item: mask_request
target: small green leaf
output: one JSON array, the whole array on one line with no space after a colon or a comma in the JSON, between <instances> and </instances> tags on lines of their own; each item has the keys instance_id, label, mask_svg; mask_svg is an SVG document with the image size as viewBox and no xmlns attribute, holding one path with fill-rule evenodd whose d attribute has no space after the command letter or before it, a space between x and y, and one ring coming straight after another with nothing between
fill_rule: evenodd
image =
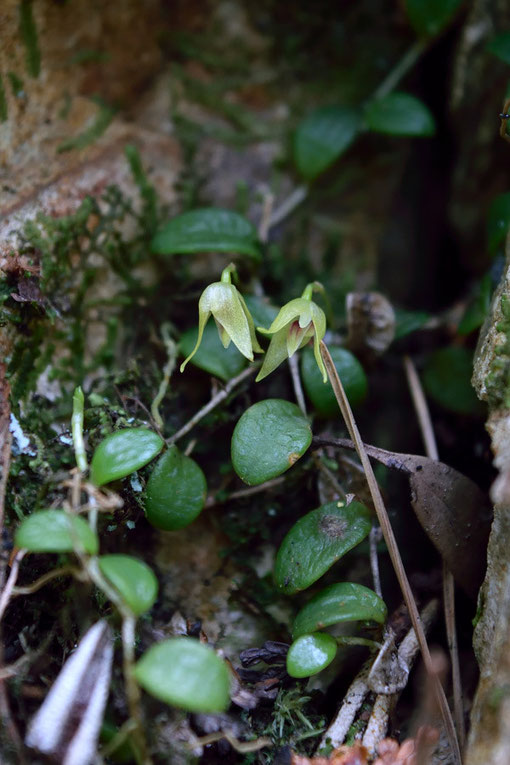
<instances>
[{"instance_id":1,"label":"small green leaf","mask_svg":"<svg viewBox=\"0 0 510 765\"><path fill-rule=\"evenodd\" d=\"M486 47L487 50L505 63L510 64L510 32L507 31L499 34L492 38L488 43Z\"/></svg>"},{"instance_id":2,"label":"small green leaf","mask_svg":"<svg viewBox=\"0 0 510 765\"><path fill-rule=\"evenodd\" d=\"M420 311L409 311L402 309L396 309L395 312L396 322L394 339L397 340L402 338L423 327L431 317L428 313Z\"/></svg>"},{"instance_id":3,"label":"small green leaf","mask_svg":"<svg viewBox=\"0 0 510 765\"><path fill-rule=\"evenodd\" d=\"M259 326L268 329L278 314L279 313L279 309L269 303L266 299L255 295L245 294L244 297L247 307L253 318L255 326Z\"/></svg>"},{"instance_id":4,"label":"small green leaf","mask_svg":"<svg viewBox=\"0 0 510 765\"><path fill-rule=\"evenodd\" d=\"M307 395L318 415L325 418L337 416L339 412L337 401L329 382L325 384L316 363L312 347L306 346L301 355L301 372L303 385ZM368 388L367 378L361 364L351 352L343 348L337 347L329 347L330 353L337 371L341 379L351 406L355 406L362 402L366 396Z\"/></svg>"},{"instance_id":5,"label":"small green leaf","mask_svg":"<svg viewBox=\"0 0 510 765\"><path fill-rule=\"evenodd\" d=\"M376 132L398 136L427 137L434 135L435 131L435 121L433 115L424 103L412 95L405 93L391 93L383 98L372 102L368 105L365 114L366 123L370 129Z\"/></svg>"},{"instance_id":6,"label":"small green leaf","mask_svg":"<svg viewBox=\"0 0 510 765\"><path fill-rule=\"evenodd\" d=\"M139 616L149 610L156 600L158 591L158 582L151 568L141 561L130 556L119 554L99 556L98 562L103 575L107 578L119 593L124 601L135 615Z\"/></svg>"},{"instance_id":7,"label":"small green leaf","mask_svg":"<svg viewBox=\"0 0 510 765\"><path fill-rule=\"evenodd\" d=\"M169 639L151 647L137 663L134 672L137 681L149 693L168 704L196 713L223 713L229 705L229 674L226 664L216 655L212 649L191 638L183 637Z\"/></svg>"},{"instance_id":8,"label":"small green leaf","mask_svg":"<svg viewBox=\"0 0 510 765\"><path fill-rule=\"evenodd\" d=\"M247 359L241 354L232 342L226 349L222 344L215 323L211 320L204 328L201 344L189 362L221 380L227 381L239 374L247 364ZM195 327L183 333L179 343L179 350L184 357L188 357L195 346L199 329Z\"/></svg>"},{"instance_id":9,"label":"small green leaf","mask_svg":"<svg viewBox=\"0 0 510 765\"><path fill-rule=\"evenodd\" d=\"M318 633L303 635L293 642L290 647L287 656L286 664L288 673L291 677L300 678L308 677L321 671L331 663L335 657L337 652L337 644L334 638L330 634L317 632Z\"/></svg>"},{"instance_id":10,"label":"small green leaf","mask_svg":"<svg viewBox=\"0 0 510 765\"><path fill-rule=\"evenodd\" d=\"M471 378L473 371L473 353L464 347L452 346L437 350L428 357L423 373L423 383L426 391L431 397L435 401L446 409L459 414L479 414L484 412L483 406L477 397L471 383Z\"/></svg>"},{"instance_id":11,"label":"small green leaf","mask_svg":"<svg viewBox=\"0 0 510 765\"><path fill-rule=\"evenodd\" d=\"M211 207L194 210L181 214L173 219L158 233L153 238L151 244L151 252L158 254L191 254L207 252L216 252L235 253L260 259L261 253L256 231L250 222L237 213L224 209Z\"/></svg>"},{"instance_id":12,"label":"small green leaf","mask_svg":"<svg viewBox=\"0 0 510 765\"><path fill-rule=\"evenodd\" d=\"M171 531L183 528L191 523L199 514L204 506L207 489L206 479L202 471L195 461L180 452L174 444L158 461L151 474L146 487L145 510L148 521L154 526L161 529Z\"/></svg>"},{"instance_id":13,"label":"small green leaf","mask_svg":"<svg viewBox=\"0 0 510 765\"><path fill-rule=\"evenodd\" d=\"M374 592L368 588L354 583L336 583L325 588L312 598L298 614L294 622L292 633L293 639L340 622L373 620L379 623L384 623L387 613L386 606L381 598Z\"/></svg>"},{"instance_id":14,"label":"small green leaf","mask_svg":"<svg viewBox=\"0 0 510 765\"><path fill-rule=\"evenodd\" d=\"M360 503L354 501L345 507L336 502L330 502L308 513L296 522L286 535L277 553L275 565L275 579L277 587L287 594L293 594L308 587L325 573L338 560L368 535L371 527L371 514L367 507Z\"/></svg>"},{"instance_id":15,"label":"small green leaf","mask_svg":"<svg viewBox=\"0 0 510 765\"><path fill-rule=\"evenodd\" d=\"M92 458L90 475L92 483L99 486L124 477L146 465L160 452L164 445L163 439L157 434L145 428L129 428L114 432L105 438L97 447Z\"/></svg>"},{"instance_id":16,"label":"small green leaf","mask_svg":"<svg viewBox=\"0 0 510 765\"><path fill-rule=\"evenodd\" d=\"M33 513L23 520L15 535L14 541L16 546L34 552L71 552L77 548L92 555L97 553L99 546L97 536L85 520L79 516L72 515L61 510L51 509Z\"/></svg>"},{"instance_id":17,"label":"small green leaf","mask_svg":"<svg viewBox=\"0 0 510 765\"><path fill-rule=\"evenodd\" d=\"M285 472L305 453L311 443L312 435L310 425L297 406L281 399L267 399L251 406L240 418L234 430L231 447L232 462L236 472L243 481L249 485L258 485Z\"/></svg>"},{"instance_id":18,"label":"small green leaf","mask_svg":"<svg viewBox=\"0 0 510 765\"><path fill-rule=\"evenodd\" d=\"M314 179L334 163L353 141L359 131L361 122L359 112L351 108L340 106L326 106L317 109L307 116L299 125L294 137L294 158L297 169L305 179L309 181Z\"/></svg>"},{"instance_id":19,"label":"small green leaf","mask_svg":"<svg viewBox=\"0 0 510 765\"><path fill-rule=\"evenodd\" d=\"M510 223L510 192L498 195L493 199L489 209L487 224L487 241L489 254L492 256L496 255L499 248L504 244Z\"/></svg>"},{"instance_id":20,"label":"small green leaf","mask_svg":"<svg viewBox=\"0 0 510 765\"><path fill-rule=\"evenodd\" d=\"M405 0L405 6L409 20L416 33L421 37L435 37L446 27L462 4L463 0Z\"/></svg>"}]
</instances>

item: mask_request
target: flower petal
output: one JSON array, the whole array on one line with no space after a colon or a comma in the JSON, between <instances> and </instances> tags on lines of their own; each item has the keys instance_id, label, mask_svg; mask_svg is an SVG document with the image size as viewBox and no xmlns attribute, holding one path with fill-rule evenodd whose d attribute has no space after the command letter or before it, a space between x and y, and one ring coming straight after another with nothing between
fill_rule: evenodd
<instances>
[{"instance_id":1,"label":"flower petal","mask_svg":"<svg viewBox=\"0 0 510 765\"><path fill-rule=\"evenodd\" d=\"M311 320L313 323L314 329L319 341L323 339L326 331L326 317L324 312L316 303L312 302L311 305Z\"/></svg>"},{"instance_id":2,"label":"flower petal","mask_svg":"<svg viewBox=\"0 0 510 765\"><path fill-rule=\"evenodd\" d=\"M308 307L309 301L304 300L303 298L296 298L287 303L280 309L279 313L272 323L269 329L264 332L267 334L274 334L295 319L300 316L304 309ZM261 331L261 328L257 328Z\"/></svg>"},{"instance_id":3,"label":"flower petal","mask_svg":"<svg viewBox=\"0 0 510 765\"><path fill-rule=\"evenodd\" d=\"M242 354L251 361L253 361L253 351L248 320L246 316L241 303L240 296L234 285L224 284L220 285L225 289L216 291L214 303L211 306L211 311L213 315L221 325Z\"/></svg>"},{"instance_id":4,"label":"flower petal","mask_svg":"<svg viewBox=\"0 0 510 765\"><path fill-rule=\"evenodd\" d=\"M180 372L183 372L187 364L195 354L201 342L205 326L211 314L207 311L202 313L199 308L199 322L198 335L197 340L195 346L190 354L180 366Z\"/></svg>"},{"instance_id":5,"label":"flower petal","mask_svg":"<svg viewBox=\"0 0 510 765\"><path fill-rule=\"evenodd\" d=\"M260 381L272 372L283 361L288 357L287 348L287 328L285 325L283 328L274 334L264 358L263 364L256 378L256 381Z\"/></svg>"},{"instance_id":6,"label":"flower petal","mask_svg":"<svg viewBox=\"0 0 510 765\"><path fill-rule=\"evenodd\" d=\"M325 366L321 355L320 348L320 342L321 340L316 332L314 336L314 355L315 359L320 371L321 371L324 383L328 383L328 378Z\"/></svg>"},{"instance_id":7,"label":"flower petal","mask_svg":"<svg viewBox=\"0 0 510 765\"><path fill-rule=\"evenodd\" d=\"M241 304L242 307L248 322L248 324L252 346L254 351L260 353L265 352L258 342L255 331L254 321L243 297L240 292L238 293Z\"/></svg>"}]
</instances>

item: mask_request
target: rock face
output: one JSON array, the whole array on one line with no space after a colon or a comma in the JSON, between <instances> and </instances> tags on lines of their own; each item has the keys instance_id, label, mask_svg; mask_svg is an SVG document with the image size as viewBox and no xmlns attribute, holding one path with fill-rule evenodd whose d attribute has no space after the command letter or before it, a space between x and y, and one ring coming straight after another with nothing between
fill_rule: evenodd
<instances>
[{"instance_id":1,"label":"rock face","mask_svg":"<svg viewBox=\"0 0 510 765\"><path fill-rule=\"evenodd\" d=\"M471 720L472 724L466 761L467 765L506 765L510 748L510 634L508 628L510 621L510 558L508 552L510 548L510 408L508 404L509 335L505 301L510 300L510 269L507 244L507 264L479 341L473 383L480 397L488 402L490 411L487 426L491 436L494 459L499 475L492 487L492 497L495 503L493 524L488 549L488 564L486 578L481 590L479 605L481 613L474 634L474 645L480 667L481 676L473 707Z\"/></svg>"}]
</instances>

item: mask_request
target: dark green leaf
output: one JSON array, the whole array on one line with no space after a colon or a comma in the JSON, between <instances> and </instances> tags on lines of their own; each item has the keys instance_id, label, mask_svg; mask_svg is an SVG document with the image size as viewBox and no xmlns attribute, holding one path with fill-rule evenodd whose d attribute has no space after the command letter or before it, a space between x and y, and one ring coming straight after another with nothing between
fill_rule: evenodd
<instances>
[{"instance_id":1,"label":"dark green leaf","mask_svg":"<svg viewBox=\"0 0 510 765\"><path fill-rule=\"evenodd\" d=\"M396 340L406 336L423 327L430 318L430 314L420 311L408 311L401 309L395 309L396 320L395 333L394 339Z\"/></svg>"},{"instance_id":2,"label":"dark green leaf","mask_svg":"<svg viewBox=\"0 0 510 765\"><path fill-rule=\"evenodd\" d=\"M151 243L152 252L158 254L191 254L207 252L224 252L245 255L260 259L260 247L258 242L256 230L249 221L237 213L224 209L211 207L189 211L174 218L158 233L154 237Z\"/></svg>"},{"instance_id":3,"label":"dark green leaf","mask_svg":"<svg viewBox=\"0 0 510 765\"><path fill-rule=\"evenodd\" d=\"M303 385L307 395L312 403L315 410L322 417L331 417L338 416L339 411L337 402L330 384L324 382L314 357L313 349L308 345L301 354L301 372ZM363 401L366 396L368 388L367 378L360 363L352 353L344 348L334 347L329 347L330 353L337 371L341 379L351 406L355 406Z\"/></svg>"},{"instance_id":4,"label":"dark green leaf","mask_svg":"<svg viewBox=\"0 0 510 765\"><path fill-rule=\"evenodd\" d=\"M279 312L278 308L272 305L264 298L249 294L243 296L249 311L251 313L255 326L259 326L268 329Z\"/></svg>"},{"instance_id":5,"label":"dark green leaf","mask_svg":"<svg viewBox=\"0 0 510 765\"><path fill-rule=\"evenodd\" d=\"M435 135L435 123L434 118L427 106L414 96L404 93L392 93L382 99L371 102L366 109L365 118L368 126L372 131L398 136L425 137Z\"/></svg>"},{"instance_id":6,"label":"dark green leaf","mask_svg":"<svg viewBox=\"0 0 510 765\"><path fill-rule=\"evenodd\" d=\"M371 514L367 507L358 502L351 502L347 507L333 501L303 516L289 531L278 550L275 565L275 580L278 588L287 594L292 594L308 587L325 573L338 560L368 535L371 527Z\"/></svg>"},{"instance_id":7,"label":"dark green leaf","mask_svg":"<svg viewBox=\"0 0 510 765\"><path fill-rule=\"evenodd\" d=\"M490 273L486 273L476 286L470 301L460 322L457 330L460 335L465 335L469 334L480 327L483 323L490 307L492 292L492 277Z\"/></svg>"},{"instance_id":8,"label":"dark green leaf","mask_svg":"<svg viewBox=\"0 0 510 765\"><path fill-rule=\"evenodd\" d=\"M286 664L288 673L291 677L300 678L308 677L318 673L330 664L335 657L337 650L337 644L334 638L330 634L317 632L317 633L304 635L295 640L290 647L287 656Z\"/></svg>"},{"instance_id":9,"label":"dark green leaf","mask_svg":"<svg viewBox=\"0 0 510 765\"><path fill-rule=\"evenodd\" d=\"M487 237L489 255L494 256L505 241L510 223L510 191L499 195L494 198L489 209L487 224Z\"/></svg>"},{"instance_id":10,"label":"dark green leaf","mask_svg":"<svg viewBox=\"0 0 510 765\"><path fill-rule=\"evenodd\" d=\"M139 616L149 610L157 599L158 582L151 568L141 561L130 556L118 554L100 556L98 560L99 566L103 574L111 583L120 594L124 601L135 615Z\"/></svg>"},{"instance_id":11,"label":"dark green leaf","mask_svg":"<svg viewBox=\"0 0 510 765\"><path fill-rule=\"evenodd\" d=\"M199 368L222 380L227 381L238 375L247 364L247 359L241 354L232 342L226 349L222 344L215 324L211 319L205 327L201 344L190 362ZM195 346L199 328L195 327L182 334L179 344L180 353L187 358Z\"/></svg>"},{"instance_id":12,"label":"dark green leaf","mask_svg":"<svg viewBox=\"0 0 510 765\"><path fill-rule=\"evenodd\" d=\"M501 60L510 65L510 32L503 32L492 38L487 45L487 50Z\"/></svg>"},{"instance_id":13,"label":"dark green leaf","mask_svg":"<svg viewBox=\"0 0 510 765\"><path fill-rule=\"evenodd\" d=\"M134 673L137 680L144 689L160 700L188 711L199 713L219 713L225 711L229 704L229 674L226 664L207 646L191 638L184 637L169 639L151 647L137 663Z\"/></svg>"},{"instance_id":14,"label":"dark green leaf","mask_svg":"<svg viewBox=\"0 0 510 765\"><path fill-rule=\"evenodd\" d=\"M305 453L311 442L312 435L309 423L295 404L279 399L267 399L251 406L240 418L234 430L231 447L232 462L236 472L243 481L249 485L258 485L285 472Z\"/></svg>"},{"instance_id":15,"label":"dark green leaf","mask_svg":"<svg viewBox=\"0 0 510 765\"><path fill-rule=\"evenodd\" d=\"M91 464L91 480L95 485L99 486L124 477L144 466L154 458L163 448L164 442L159 435L145 428L129 428L114 432L108 436L99 444L94 453Z\"/></svg>"},{"instance_id":16,"label":"dark green leaf","mask_svg":"<svg viewBox=\"0 0 510 765\"><path fill-rule=\"evenodd\" d=\"M148 521L154 526L158 528L171 531L183 528L191 523L199 514L203 508L205 501L207 489L206 479L202 471L195 461L180 452L174 444L158 461L151 474L146 487L145 510Z\"/></svg>"},{"instance_id":17,"label":"dark green leaf","mask_svg":"<svg viewBox=\"0 0 510 765\"><path fill-rule=\"evenodd\" d=\"M433 37L439 34L453 18L456 12L462 4L463 0L405 0L406 11L410 22L416 33L421 37Z\"/></svg>"},{"instance_id":18,"label":"dark green leaf","mask_svg":"<svg viewBox=\"0 0 510 765\"><path fill-rule=\"evenodd\" d=\"M452 346L434 351L427 360L423 374L423 384L431 398L446 409L461 414L479 414L483 412L483 406L477 397L471 383L471 378L473 371L473 353L464 347Z\"/></svg>"},{"instance_id":19,"label":"dark green leaf","mask_svg":"<svg viewBox=\"0 0 510 765\"><path fill-rule=\"evenodd\" d=\"M354 583L337 583L325 588L310 600L298 614L294 622L292 633L294 639L340 622L372 620L381 623L385 622L387 611L385 604L377 594L368 588Z\"/></svg>"},{"instance_id":20,"label":"dark green leaf","mask_svg":"<svg viewBox=\"0 0 510 765\"><path fill-rule=\"evenodd\" d=\"M312 180L333 164L350 145L359 131L361 121L359 112L351 108L340 106L325 106L314 111L303 120L298 127L294 137L294 159L298 170L306 180Z\"/></svg>"},{"instance_id":21,"label":"dark green leaf","mask_svg":"<svg viewBox=\"0 0 510 765\"><path fill-rule=\"evenodd\" d=\"M72 515L61 510L51 509L33 513L23 520L15 535L14 541L16 546L34 552L71 552L77 548L91 554L96 554L99 546L97 536L85 520L79 516Z\"/></svg>"}]
</instances>

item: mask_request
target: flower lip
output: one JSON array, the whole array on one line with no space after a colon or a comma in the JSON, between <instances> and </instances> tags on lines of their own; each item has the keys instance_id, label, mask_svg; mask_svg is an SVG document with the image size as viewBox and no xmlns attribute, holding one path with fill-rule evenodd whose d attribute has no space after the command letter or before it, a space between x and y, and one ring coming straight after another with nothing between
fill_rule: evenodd
<instances>
[{"instance_id":1,"label":"flower lip","mask_svg":"<svg viewBox=\"0 0 510 765\"><path fill-rule=\"evenodd\" d=\"M311 300L312 285L307 285L302 297L294 299L281 308L279 313L271 325L269 329L257 328L263 334L272 336L261 370L257 376L256 381L260 381L269 374L286 358L290 358L298 349L302 347L313 337L314 341L314 355L325 382L328 380L320 352L320 342L324 336L326 329L326 320L324 312L316 303Z\"/></svg>"}]
</instances>

